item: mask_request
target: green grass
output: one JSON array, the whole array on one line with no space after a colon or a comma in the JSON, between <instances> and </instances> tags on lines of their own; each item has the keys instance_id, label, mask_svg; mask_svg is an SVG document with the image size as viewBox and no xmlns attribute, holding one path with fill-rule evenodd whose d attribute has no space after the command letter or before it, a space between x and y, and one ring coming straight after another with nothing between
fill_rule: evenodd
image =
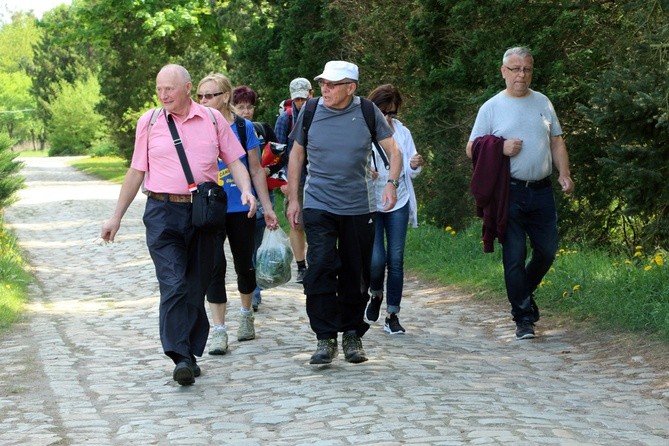
<instances>
[{"instance_id":1,"label":"green grass","mask_svg":"<svg viewBox=\"0 0 669 446\"><path fill-rule=\"evenodd\" d=\"M129 167L123 159L116 157L91 157L89 158L83 158L72 161L70 164L76 168L84 172L100 178L106 180L112 181L117 183L121 183Z\"/></svg>"},{"instance_id":2,"label":"green grass","mask_svg":"<svg viewBox=\"0 0 669 446\"><path fill-rule=\"evenodd\" d=\"M666 250L645 253L639 249L631 259L600 251L573 246L562 246L554 264L535 294L543 314L552 316L565 321L586 322L603 329L637 333L669 342L669 271ZM477 220L468 230L457 233L450 228L437 228L427 225L408 231L405 259L405 266L409 273L438 284L456 286L471 292L475 297L507 305L503 277L500 246L496 245L494 253L484 254L480 240L481 226ZM0 270L3 290L0 294L0 326L16 318L20 311L28 280L13 238L2 234L2 255L0 259ZM73 165L89 174L121 183L127 168L122 159L101 157L77 160ZM283 195L276 191L276 213L284 230L288 232L289 228L283 213Z\"/></svg>"},{"instance_id":3,"label":"green grass","mask_svg":"<svg viewBox=\"0 0 669 446\"><path fill-rule=\"evenodd\" d=\"M12 234L4 230L4 222L0 219L0 330L5 329L12 323L18 319L23 311L26 298L27 288L31 279L30 275L27 271L15 238Z\"/></svg>"},{"instance_id":4,"label":"green grass","mask_svg":"<svg viewBox=\"0 0 669 446\"><path fill-rule=\"evenodd\" d=\"M28 150L30 151L23 151L19 152L19 156L22 157L47 157L48 155L48 150L43 150L39 151Z\"/></svg>"},{"instance_id":5,"label":"green grass","mask_svg":"<svg viewBox=\"0 0 669 446\"><path fill-rule=\"evenodd\" d=\"M646 254L639 250L632 259L622 257L591 249L564 246L559 251L553 266L535 294L542 312L568 321L581 322L586 321L600 328L625 331L655 336L669 343L669 269L666 263L667 253L662 250ZM471 291L478 298L506 302L500 246L496 245L494 253L484 254L480 240L481 226L477 221L468 230L458 233L425 225L409 231L405 253L405 267L422 278L446 285L455 285Z\"/></svg>"}]
</instances>

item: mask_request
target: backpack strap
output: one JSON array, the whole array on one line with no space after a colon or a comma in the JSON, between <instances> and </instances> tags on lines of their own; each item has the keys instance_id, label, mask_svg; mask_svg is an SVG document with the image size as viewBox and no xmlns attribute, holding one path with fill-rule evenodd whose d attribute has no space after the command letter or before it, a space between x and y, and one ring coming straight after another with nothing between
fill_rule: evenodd
<instances>
[{"instance_id":1,"label":"backpack strap","mask_svg":"<svg viewBox=\"0 0 669 446\"><path fill-rule=\"evenodd\" d=\"M235 114L235 122L240 142L245 151L248 151L247 142L246 125L246 121L241 117Z\"/></svg>"},{"instance_id":2,"label":"backpack strap","mask_svg":"<svg viewBox=\"0 0 669 446\"><path fill-rule=\"evenodd\" d=\"M372 138L372 142L375 147L385 166L386 170L389 170L390 168L389 162L385 152L380 145L376 137L376 117L374 109L374 105L372 101L361 97L361 106L363 114L365 120L369 130Z\"/></svg>"},{"instance_id":3,"label":"backpack strap","mask_svg":"<svg viewBox=\"0 0 669 446\"><path fill-rule=\"evenodd\" d=\"M147 145L148 143L148 139L150 135L151 130L157 119L159 115L162 110L162 106L161 108L155 108L152 110L152 114L148 125L147 134Z\"/></svg>"},{"instance_id":4,"label":"backpack strap","mask_svg":"<svg viewBox=\"0 0 669 446\"><path fill-rule=\"evenodd\" d=\"M304 115L302 123L302 127L304 135L304 145L305 153L308 145L308 132L312 122L319 99L318 97L314 97L307 100L307 102L303 105L301 113Z\"/></svg>"},{"instance_id":5,"label":"backpack strap","mask_svg":"<svg viewBox=\"0 0 669 446\"><path fill-rule=\"evenodd\" d=\"M365 98L361 98L361 106L364 118L371 136L372 138L372 142L376 148L387 170L390 168L389 162L384 150L381 147L376 137L376 116L373 102ZM302 113L304 114L302 125L304 136L304 147L306 152L308 141L308 132L312 122L318 102L319 98L315 97L308 100L303 107Z\"/></svg>"}]
</instances>

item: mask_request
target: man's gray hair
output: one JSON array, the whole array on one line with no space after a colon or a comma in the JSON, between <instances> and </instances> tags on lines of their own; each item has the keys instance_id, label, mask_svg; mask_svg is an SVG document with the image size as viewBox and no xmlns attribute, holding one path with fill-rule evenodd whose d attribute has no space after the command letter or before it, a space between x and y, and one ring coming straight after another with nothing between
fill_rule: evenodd
<instances>
[{"instance_id":1,"label":"man's gray hair","mask_svg":"<svg viewBox=\"0 0 669 446\"><path fill-rule=\"evenodd\" d=\"M502 61L503 65L507 65L510 57L514 55L517 55L523 58L530 57L534 58L530 49L526 47L513 47L508 49L507 49L503 56Z\"/></svg>"},{"instance_id":2,"label":"man's gray hair","mask_svg":"<svg viewBox=\"0 0 669 446\"><path fill-rule=\"evenodd\" d=\"M177 74L179 78L183 80L185 84L192 81L191 77L187 69L180 65L176 64L168 64L163 67L160 71L169 71Z\"/></svg>"}]
</instances>

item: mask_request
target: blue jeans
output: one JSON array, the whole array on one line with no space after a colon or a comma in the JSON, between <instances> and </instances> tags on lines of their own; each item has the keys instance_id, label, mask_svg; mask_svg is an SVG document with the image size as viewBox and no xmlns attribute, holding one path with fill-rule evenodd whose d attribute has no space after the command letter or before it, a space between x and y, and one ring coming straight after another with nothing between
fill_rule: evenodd
<instances>
[{"instance_id":1,"label":"blue jeans","mask_svg":"<svg viewBox=\"0 0 669 446\"><path fill-rule=\"evenodd\" d=\"M376 212L376 218L375 237L372 255L370 287L372 291L383 291L384 275L387 266L387 285L386 300L388 313L399 313L403 289L403 258L409 218L409 202L401 208L388 213Z\"/></svg>"},{"instance_id":2,"label":"blue jeans","mask_svg":"<svg viewBox=\"0 0 669 446\"><path fill-rule=\"evenodd\" d=\"M557 216L553 191L550 186L534 189L520 185L510 185L508 225L503 246L503 266L508 299L512 308L511 312L515 322L527 321L535 323L536 317L532 307L533 294L552 264L558 247ZM527 238L529 238L532 254L530 261L526 263L527 253Z\"/></svg>"}]
</instances>

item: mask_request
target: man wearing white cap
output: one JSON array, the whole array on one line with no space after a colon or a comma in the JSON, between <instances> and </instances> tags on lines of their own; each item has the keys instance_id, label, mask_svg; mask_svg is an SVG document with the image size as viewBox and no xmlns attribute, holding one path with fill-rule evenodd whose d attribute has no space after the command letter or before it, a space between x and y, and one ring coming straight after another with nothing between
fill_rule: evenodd
<instances>
[{"instance_id":1,"label":"man wearing white cap","mask_svg":"<svg viewBox=\"0 0 669 446\"><path fill-rule=\"evenodd\" d=\"M308 157L307 174L304 189L303 221L308 241L307 257L308 267L304 280L307 314L318 341L316 352L311 356L310 364L329 364L338 353L337 339L339 331L343 333L342 344L346 361L357 364L367 360L360 340L369 327L364 321L364 312L369 296L371 254L374 236L374 222L376 206L373 182L369 165L373 137L362 113L361 98L355 95L358 83L358 66L347 61L330 61L325 66L323 73L314 78L321 86L322 97L311 101L318 101L307 133L302 125L309 105L304 106L290 135L294 140L288 167L289 203L287 214L292 228L299 222L298 188L300 175ZM388 156L390 163L389 180L382 195L383 204L386 209L392 208L397 200L396 189L402 166L401 154L392 136L392 132L380 110L374 105L376 138Z\"/></svg>"},{"instance_id":2,"label":"man wearing white cap","mask_svg":"<svg viewBox=\"0 0 669 446\"><path fill-rule=\"evenodd\" d=\"M290 156L290 152L292 148L293 140L289 135L294 125L300 110L305 102L313 96L313 90L310 82L305 78L300 77L292 80L289 87L291 99L291 103L279 117L275 125L275 133L279 142L283 144L287 144L286 155L286 160ZM299 223L293 228L291 228L289 236L291 246L297 266L297 273L296 282L302 283L306 270L306 263L305 259L306 249L306 239L300 212L299 219ZM300 179L298 198L300 203L300 209L302 209L302 193L304 182L306 178L306 170ZM288 196L284 204L284 209L288 209L289 205ZM283 193L287 195L287 186L282 186L281 189Z\"/></svg>"}]
</instances>

